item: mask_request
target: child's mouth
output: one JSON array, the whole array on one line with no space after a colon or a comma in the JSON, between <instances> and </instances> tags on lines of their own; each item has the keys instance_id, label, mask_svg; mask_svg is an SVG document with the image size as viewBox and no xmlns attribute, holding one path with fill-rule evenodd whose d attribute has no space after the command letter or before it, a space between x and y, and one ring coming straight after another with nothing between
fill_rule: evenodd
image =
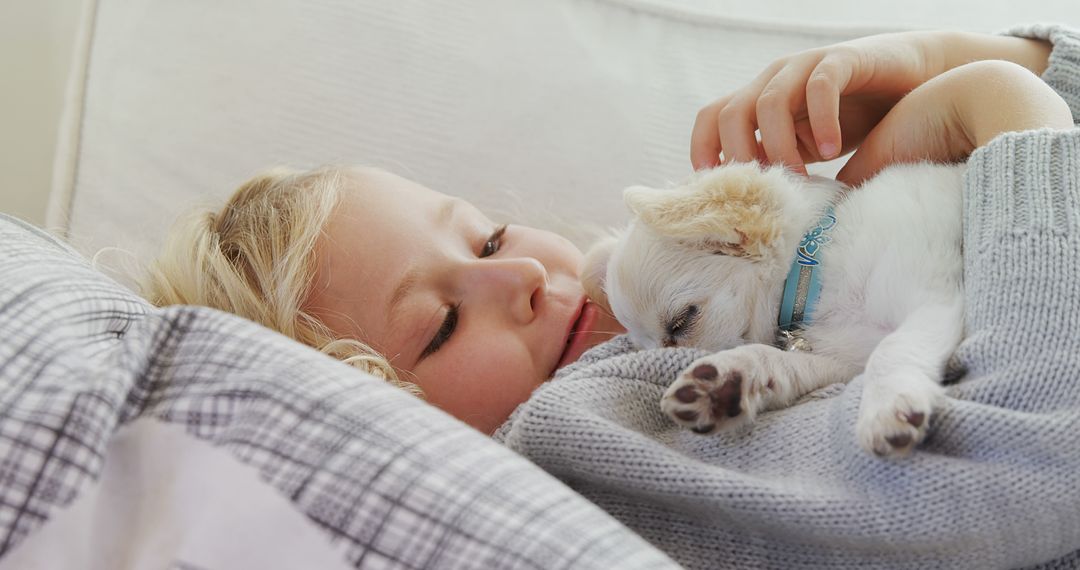
<instances>
[{"instance_id":1,"label":"child's mouth","mask_svg":"<svg viewBox=\"0 0 1080 570\"><path fill-rule=\"evenodd\" d=\"M581 309L568 334L564 350L556 367L557 369L577 360L588 347L587 342L596 319L597 311L597 306L590 301L586 300Z\"/></svg>"}]
</instances>

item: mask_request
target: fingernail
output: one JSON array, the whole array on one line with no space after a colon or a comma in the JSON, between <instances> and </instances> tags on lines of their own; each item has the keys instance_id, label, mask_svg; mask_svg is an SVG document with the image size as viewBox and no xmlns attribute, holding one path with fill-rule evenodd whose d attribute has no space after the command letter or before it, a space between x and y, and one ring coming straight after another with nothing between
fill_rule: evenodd
<instances>
[{"instance_id":1,"label":"fingernail","mask_svg":"<svg viewBox=\"0 0 1080 570\"><path fill-rule=\"evenodd\" d=\"M824 143L819 146L819 152L824 159L831 159L837 157L838 151L836 145L829 143Z\"/></svg>"}]
</instances>

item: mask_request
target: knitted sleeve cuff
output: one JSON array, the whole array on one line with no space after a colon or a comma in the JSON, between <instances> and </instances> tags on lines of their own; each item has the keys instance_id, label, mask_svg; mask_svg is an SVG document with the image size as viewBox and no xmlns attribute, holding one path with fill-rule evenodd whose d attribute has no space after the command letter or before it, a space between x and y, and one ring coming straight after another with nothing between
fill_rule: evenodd
<instances>
[{"instance_id":1,"label":"knitted sleeve cuff","mask_svg":"<svg viewBox=\"0 0 1080 570\"><path fill-rule=\"evenodd\" d=\"M1058 25L1039 24L1035 25L1017 27L1009 30L1007 34L1019 37L1049 41L1053 47L1048 62L1048 66L1041 78L1056 91L1068 104L1072 112L1074 123L1080 123L1080 30Z\"/></svg>"},{"instance_id":2,"label":"knitted sleeve cuff","mask_svg":"<svg viewBox=\"0 0 1080 570\"><path fill-rule=\"evenodd\" d=\"M1036 307L1047 308L1080 301L1080 129L1063 130L1042 129L1030 131L1004 133L971 154L964 180L964 274L969 334L989 326L1017 327L1017 315ZM1075 323L1057 323L1060 327L1045 322L1040 334L1075 334Z\"/></svg>"},{"instance_id":3,"label":"knitted sleeve cuff","mask_svg":"<svg viewBox=\"0 0 1080 570\"><path fill-rule=\"evenodd\" d=\"M971 154L965 179L965 243L980 250L997 248L1004 237L1028 234L1056 234L1075 233L1079 235L1080 213L1080 130L1039 129L1030 131L1004 133Z\"/></svg>"}]
</instances>

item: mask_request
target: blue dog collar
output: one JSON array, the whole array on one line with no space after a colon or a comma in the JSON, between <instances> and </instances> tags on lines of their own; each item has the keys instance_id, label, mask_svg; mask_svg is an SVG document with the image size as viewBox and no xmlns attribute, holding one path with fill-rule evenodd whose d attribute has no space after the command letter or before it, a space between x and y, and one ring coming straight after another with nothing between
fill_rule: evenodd
<instances>
[{"instance_id":1,"label":"blue dog collar","mask_svg":"<svg viewBox=\"0 0 1080 570\"><path fill-rule=\"evenodd\" d=\"M823 246L832 240L828 232L838 223L831 205L816 226L806 233L798 246L795 257L785 283L778 321L780 331L791 332L800 329L809 322L820 294L820 263L819 254Z\"/></svg>"}]
</instances>

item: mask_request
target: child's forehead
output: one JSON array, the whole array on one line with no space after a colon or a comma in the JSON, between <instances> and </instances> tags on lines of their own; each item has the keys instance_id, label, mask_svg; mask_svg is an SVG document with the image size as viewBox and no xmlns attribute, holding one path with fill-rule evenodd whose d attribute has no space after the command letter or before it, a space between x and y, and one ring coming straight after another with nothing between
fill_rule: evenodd
<instances>
[{"instance_id":1,"label":"child's forehead","mask_svg":"<svg viewBox=\"0 0 1080 570\"><path fill-rule=\"evenodd\" d=\"M345 184L339 216L352 217L366 217L374 213L381 217L425 223L435 227L449 228L489 222L488 216L473 204L465 199L441 192L392 173L374 168L356 170L350 178L350 182Z\"/></svg>"},{"instance_id":2,"label":"child's forehead","mask_svg":"<svg viewBox=\"0 0 1080 570\"><path fill-rule=\"evenodd\" d=\"M487 217L468 201L436 191L399 176L383 171L372 169L368 171L357 172L343 188L338 207L331 219L331 228L347 228L346 232L362 232L368 240L373 239L372 231L397 235L403 232L413 234L420 230L427 234L438 235L448 232L459 232L464 228L487 223Z\"/></svg>"},{"instance_id":3,"label":"child's forehead","mask_svg":"<svg viewBox=\"0 0 1080 570\"><path fill-rule=\"evenodd\" d=\"M405 205L414 209L443 202L451 197L443 193L425 186L406 178L381 169L369 167L357 167L351 170L349 178L351 183L346 184L346 188L355 199L401 202Z\"/></svg>"}]
</instances>

